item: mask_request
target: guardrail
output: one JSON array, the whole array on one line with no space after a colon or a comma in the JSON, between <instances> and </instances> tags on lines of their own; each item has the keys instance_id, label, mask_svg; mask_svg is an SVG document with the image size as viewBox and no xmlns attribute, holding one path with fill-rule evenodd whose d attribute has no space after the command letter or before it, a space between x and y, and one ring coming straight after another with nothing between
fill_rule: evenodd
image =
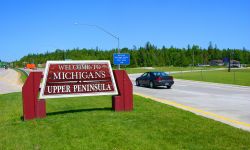
<instances>
[{"instance_id":1,"label":"guardrail","mask_svg":"<svg viewBox=\"0 0 250 150\"><path fill-rule=\"evenodd\" d=\"M14 68L17 70L23 73L28 77L30 72L20 68Z\"/></svg>"}]
</instances>

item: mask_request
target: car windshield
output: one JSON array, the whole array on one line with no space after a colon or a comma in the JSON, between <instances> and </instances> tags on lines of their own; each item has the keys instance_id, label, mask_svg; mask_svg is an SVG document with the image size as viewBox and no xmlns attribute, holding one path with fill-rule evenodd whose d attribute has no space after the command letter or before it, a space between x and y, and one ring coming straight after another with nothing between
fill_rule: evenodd
<instances>
[{"instance_id":1,"label":"car windshield","mask_svg":"<svg viewBox=\"0 0 250 150\"><path fill-rule=\"evenodd\" d=\"M164 72L153 72L154 76L158 76L162 77L165 76L169 76Z\"/></svg>"},{"instance_id":2,"label":"car windshield","mask_svg":"<svg viewBox=\"0 0 250 150\"><path fill-rule=\"evenodd\" d=\"M141 75L143 77L147 76L148 73L145 73Z\"/></svg>"}]
</instances>

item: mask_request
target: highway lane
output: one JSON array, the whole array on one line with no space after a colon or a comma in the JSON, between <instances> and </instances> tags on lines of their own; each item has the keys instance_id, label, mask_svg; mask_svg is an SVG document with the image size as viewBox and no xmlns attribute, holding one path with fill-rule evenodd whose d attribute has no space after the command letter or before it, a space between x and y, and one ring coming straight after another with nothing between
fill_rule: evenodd
<instances>
[{"instance_id":1,"label":"highway lane","mask_svg":"<svg viewBox=\"0 0 250 150\"><path fill-rule=\"evenodd\" d=\"M20 81L20 74L14 70L12 69L6 69L0 68L0 94L3 94L15 92L20 92L22 87L22 83Z\"/></svg>"},{"instance_id":2,"label":"highway lane","mask_svg":"<svg viewBox=\"0 0 250 150\"><path fill-rule=\"evenodd\" d=\"M191 81L183 80L179 80L175 79L175 83L172 89L158 88L152 89L145 87L141 87L135 86L135 79L141 74L134 74L129 76L133 82L134 86L134 92L147 96L158 98L164 100L169 101L189 107L194 108L195 109L185 109L191 111L197 109L201 110L207 113L201 113L193 111L193 112L210 118L215 119L234 126L249 130L250 132L250 87L242 86L221 84L202 82ZM214 116L206 115L213 112ZM223 117L227 119L219 119ZM240 122L240 124L236 122Z\"/></svg>"}]
</instances>

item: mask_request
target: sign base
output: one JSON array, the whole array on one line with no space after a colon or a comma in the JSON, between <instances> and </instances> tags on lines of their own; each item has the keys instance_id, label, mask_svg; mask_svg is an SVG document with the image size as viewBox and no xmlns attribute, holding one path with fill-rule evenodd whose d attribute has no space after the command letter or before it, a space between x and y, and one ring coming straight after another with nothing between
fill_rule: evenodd
<instances>
[{"instance_id":1,"label":"sign base","mask_svg":"<svg viewBox=\"0 0 250 150\"><path fill-rule=\"evenodd\" d=\"M30 120L36 118L45 118L46 116L46 104L45 100L41 99L38 99L38 95L40 88L40 82L42 78L42 72L30 72L30 73L25 83L22 88L23 109L23 119L26 120Z\"/></svg>"},{"instance_id":2,"label":"sign base","mask_svg":"<svg viewBox=\"0 0 250 150\"><path fill-rule=\"evenodd\" d=\"M128 75L125 70L114 70L113 72L116 82L118 89L119 95L117 96L113 96L112 99L112 106L113 110L118 111L129 111L133 110L133 86L131 81L128 76Z\"/></svg>"}]
</instances>

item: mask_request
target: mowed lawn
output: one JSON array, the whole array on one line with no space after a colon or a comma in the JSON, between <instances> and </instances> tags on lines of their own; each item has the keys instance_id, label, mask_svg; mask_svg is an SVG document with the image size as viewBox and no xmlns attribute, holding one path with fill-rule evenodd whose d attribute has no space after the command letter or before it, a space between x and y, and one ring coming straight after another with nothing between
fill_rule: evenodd
<instances>
[{"instance_id":1,"label":"mowed lawn","mask_svg":"<svg viewBox=\"0 0 250 150\"><path fill-rule=\"evenodd\" d=\"M126 68L122 67L121 69L122 69L126 70L129 74L140 73L142 73L150 71L157 71L170 72L170 73L174 71L183 71L198 70L207 70L219 68L223 68L221 67L216 67L212 66L206 67L173 67L169 66L171 67L164 66L166 67L149 67L146 69L145 67L135 68Z\"/></svg>"},{"instance_id":2,"label":"mowed lawn","mask_svg":"<svg viewBox=\"0 0 250 150\"><path fill-rule=\"evenodd\" d=\"M171 74L176 78L190 80L202 81L219 83L230 84L242 85L246 86L250 86L250 69L234 69L236 70L231 70L231 72L226 71L228 70L216 71L202 71L185 73Z\"/></svg>"},{"instance_id":3,"label":"mowed lawn","mask_svg":"<svg viewBox=\"0 0 250 150\"><path fill-rule=\"evenodd\" d=\"M24 71L23 71L19 69L15 69L16 72L17 70L18 74L19 72L21 76L20 77L22 83L26 83L25 82L27 78L27 76Z\"/></svg>"},{"instance_id":4,"label":"mowed lawn","mask_svg":"<svg viewBox=\"0 0 250 150\"><path fill-rule=\"evenodd\" d=\"M129 149L134 150L185 149L250 149L250 132L244 131L219 122L214 121L176 108L147 99L138 96L134 96L134 111L130 112L115 112L111 110L111 97L109 96L54 99L47 100L47 118L28 121L21 121L22 109L22 104L21 93L13 93L11 94L0 95L0 149L37 149L88 149L92 150L96 149L105 150L125 150Z\"/></svg>"}]
</instances>

